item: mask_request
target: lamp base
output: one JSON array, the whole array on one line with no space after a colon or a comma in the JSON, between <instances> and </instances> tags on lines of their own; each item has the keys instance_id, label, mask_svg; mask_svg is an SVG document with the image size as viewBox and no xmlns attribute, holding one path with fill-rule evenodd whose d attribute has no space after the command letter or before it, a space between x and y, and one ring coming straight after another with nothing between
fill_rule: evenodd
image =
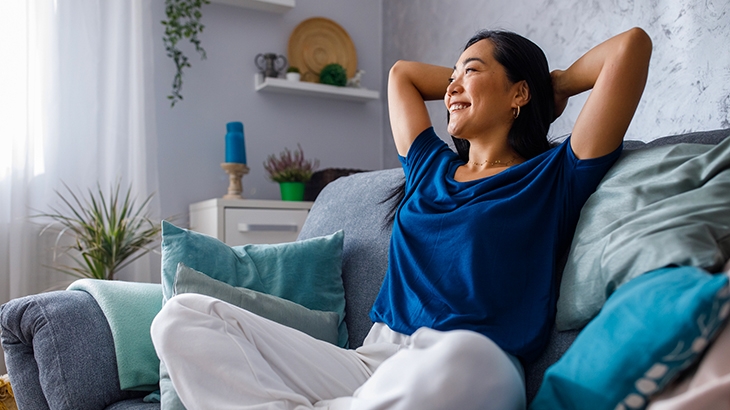
<instances>
[{"instance_id":1,"label":"lamp base","mask_svg":"<svg viewBox=\"0 0 730 410\"><path fill-rule=\"evenodd\" d=\"M223 196L223 199L243 199L242 194L243 191L242 180L243 175L248 174L250 170L245 164L239 163L221 163L221 166L229 176L229 184L227 194Z\"/></svg>"}]
</instances>

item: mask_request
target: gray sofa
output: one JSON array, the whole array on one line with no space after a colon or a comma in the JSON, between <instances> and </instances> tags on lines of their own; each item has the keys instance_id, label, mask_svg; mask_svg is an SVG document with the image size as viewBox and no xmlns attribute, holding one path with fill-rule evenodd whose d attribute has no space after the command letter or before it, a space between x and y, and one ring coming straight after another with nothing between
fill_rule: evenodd
<instances>
[{"instance_id":1,"label":"gray sofa","mask_svg":"<svg viewBox=\"0 0 730 410\"><path fill-rule=\"evenodd\" d=\"M111 331L99 306L88 293L76 291L58 291L15 299L3 305L0 314L2 329L2 344L9 374L20 410L61 409L77 410L118 409L159 409L159 403L145 403L142 399L147 393L120 391ZM344 228L343 276L346 298L346 316L351 348L360 345L371 325L368 314L371 305L376 296L386 268L390 232L384 221L390 204L384 203L390 190L403 178L400 168L357 174L341 178L326 186L317 199L299 237L303 239L332 233ZM547 349L541 358L526 369L528 398L533 397L539 387L545 369L563 354L579 331L553 332ZM632 149L683 142L713 144L730 135L729 129L660 138L647 144L635 141L627 141L624 148Z\"/></svg>"}]
</instances>

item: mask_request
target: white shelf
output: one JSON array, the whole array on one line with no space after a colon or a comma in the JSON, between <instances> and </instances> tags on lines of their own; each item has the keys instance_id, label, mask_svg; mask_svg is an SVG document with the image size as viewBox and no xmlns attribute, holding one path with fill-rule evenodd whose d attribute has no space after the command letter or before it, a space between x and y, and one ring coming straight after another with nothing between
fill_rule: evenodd
<instances>
[{"instance_id":1,"label":"white shelf","mask_svg":"<svg viewBox=\"0 0 730 410\"><path fill-rule=\"evenodd\" d=\"M213 3L225 4L240 7L276 13L284 13L295 7L296 0L210 0Z\"/></svg>"},{"instance_id":2,"label":"white shelf","mask_svg":"<svg viewBox=\"0 0 730 410\"><path fill-rule=\"evenodd\" d=\"M284 79L269 77L264 78L259 74L255 74L255 87L256 91L264 92L279 93L326 98L360 102L366 102L379 99L379 92L362 88L341 87L323 84L300 81L291 81Z\"/></svg>"}]
</instances>

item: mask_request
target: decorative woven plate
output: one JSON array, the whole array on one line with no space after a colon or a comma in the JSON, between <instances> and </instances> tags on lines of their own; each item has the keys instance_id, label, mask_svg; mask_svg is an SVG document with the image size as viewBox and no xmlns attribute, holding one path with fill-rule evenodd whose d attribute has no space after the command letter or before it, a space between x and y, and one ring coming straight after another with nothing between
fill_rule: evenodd
<instances>
[{"instance_id":1,"label":"decorative woven plate","mask_svg":"<svg viewBox=\"0 0 730 410\"><path fill-rule=\"evenodd\" d=\"M357 57L355 47L347 32L335 22L326 18L316 17L305 20L296 27L290 36L288 46L288 61L290 66L294 66L300 68L302 81L319 82L319 73L324 66L333 63L339 63L345 68L348 78L352 78L357 68Z\"/></svg>"}]
</instances>

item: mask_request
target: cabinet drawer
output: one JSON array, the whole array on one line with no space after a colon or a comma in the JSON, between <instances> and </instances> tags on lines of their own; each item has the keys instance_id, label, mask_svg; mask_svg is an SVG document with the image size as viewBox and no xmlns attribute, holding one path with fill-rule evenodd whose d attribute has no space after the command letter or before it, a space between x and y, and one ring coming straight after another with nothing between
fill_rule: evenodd
<instances>
[{"instance_id":1,"label":"cabinet drawer","mask_svg":"<svg viewBox=\"0 0 730 410\"><path fill-rule=\"evenodd\" d=\"M266 209L226 208L224 219L224 242L230 246L236 246L248 244L262 244L290 242L296 239L308 214L308 210Z\"/></svg>"}]
</instances>

